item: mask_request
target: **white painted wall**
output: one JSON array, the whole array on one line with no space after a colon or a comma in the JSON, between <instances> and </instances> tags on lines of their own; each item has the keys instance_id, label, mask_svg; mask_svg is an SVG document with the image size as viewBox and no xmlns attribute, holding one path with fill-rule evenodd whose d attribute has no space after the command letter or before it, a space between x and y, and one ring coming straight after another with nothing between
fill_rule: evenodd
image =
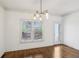
<instances>
[{"instance_id":1,"label":"white painted wall","mask_svg":"<svg viewBox=\"0 0 79 59\"><path fill-rule=\"evenodd\" d=\"M42 42L37 42L27 43L21 44L20 41L20 34L21 36L20 31L20 20L23 19L32 19L31 15L32 16L34 15L32 14L27 14L26 12L12 11L6 11L6 38L5 43L6 41L5 46L6 44L5 48L6 46L6 51L11 51L25 49L35 48L40 47L49 46L53 45L54 36L53 38L54 34L53 36L53 26L54 22L60 21L61 17L57 16L53 16L51 17L50 15L49 20L44 19L43 22L43 37L44 41Z\"/></svg>"},{"instance_id":2,"label":"white painted wall","mask_svg":"<svg viewBox=\"0 0 79 59\"><path fill-rule=\"evenodd\" d=\"M0 5L0 57L3 55L4 51L4 10Z\"/></svg>"},{"instance_id":3,"label":"white painted wall","mask_svg":"<svg viewBox=\"0 0 79 59\"><path fill-rule=\"evenodd\" d=\"M74 13L65 17L64 22L64 43L69 46L79 50L79 12L75 13Z\"/></svg>"}]
</instances>

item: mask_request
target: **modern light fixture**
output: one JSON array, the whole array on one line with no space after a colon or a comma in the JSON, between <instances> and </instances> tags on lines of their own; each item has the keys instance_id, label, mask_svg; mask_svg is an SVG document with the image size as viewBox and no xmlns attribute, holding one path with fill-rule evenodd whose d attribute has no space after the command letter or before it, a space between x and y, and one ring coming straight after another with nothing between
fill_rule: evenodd
<instances>
[{"instance_id":1,"label":"modern light fixture","mask_svg":"<svg viewBox=\"0 0 79 59\"><path fill-rule=\"evenodd\" d=\"M34 15L34 19L40 18L38 19L42 20L42 16L46 15L45 16L47 20L48 18L48 10L43 10L42 5L42 0L40 0L40 11L37 10Z\"/></svg>"}]
</instances>

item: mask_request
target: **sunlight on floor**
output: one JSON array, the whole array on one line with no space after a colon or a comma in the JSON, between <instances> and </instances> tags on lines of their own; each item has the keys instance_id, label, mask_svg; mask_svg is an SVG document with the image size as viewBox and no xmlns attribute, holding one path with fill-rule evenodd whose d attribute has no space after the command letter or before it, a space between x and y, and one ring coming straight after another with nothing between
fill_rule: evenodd
<instances>
[{"instance_id":1,"label":"sunlight on floor","mask_svg":"<svg viewBox=\"0 0 79 59\"><path fill-rule=\"evenodd\" d=\"M58 46L54 48L54 58L61 58L61 47Z\"/></svg>"}]
</instances>

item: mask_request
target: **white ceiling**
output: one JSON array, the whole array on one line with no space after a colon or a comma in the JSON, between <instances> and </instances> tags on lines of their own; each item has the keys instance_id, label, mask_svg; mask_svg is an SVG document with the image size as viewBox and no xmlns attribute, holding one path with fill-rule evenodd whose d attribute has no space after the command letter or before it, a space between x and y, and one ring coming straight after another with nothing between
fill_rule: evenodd
<instances>
[{"instance_id":1,"label":"white ceiling","mask_svg":"<svg viewBox=\"0 0 79 59\"><path fill-rule=\"evenodd\" d=\"M49 13L52 14L61 15L67 13L72 12L77 10L78 12L79 6L79 0L43 0L43 9L48 9ZM36 10L39 10L39 1L41 0L0 0L1 4L7 9L9 9L13 10L11 9L15 10L26 11L30 13L32 13Z\"/></svg>"}]
</instances>

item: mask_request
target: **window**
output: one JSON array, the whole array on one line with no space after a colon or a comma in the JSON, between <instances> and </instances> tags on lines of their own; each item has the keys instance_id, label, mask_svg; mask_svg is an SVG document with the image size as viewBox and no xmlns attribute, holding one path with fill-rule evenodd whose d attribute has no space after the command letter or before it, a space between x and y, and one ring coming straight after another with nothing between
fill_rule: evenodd
<instances>
[{"instance_id":1,"label":"window","mask_svg":"<svg viewBox=\"0 0 79 59\"><path fill-rule=\"evenodd\" d=\"M22 25L21 30L22 28L21 33L22 31L21 36L21 42L31 42L38 41L42 40L42 22L39 20L22 20L22 24L21 22Z\"/></svg>"}]
</instances>

